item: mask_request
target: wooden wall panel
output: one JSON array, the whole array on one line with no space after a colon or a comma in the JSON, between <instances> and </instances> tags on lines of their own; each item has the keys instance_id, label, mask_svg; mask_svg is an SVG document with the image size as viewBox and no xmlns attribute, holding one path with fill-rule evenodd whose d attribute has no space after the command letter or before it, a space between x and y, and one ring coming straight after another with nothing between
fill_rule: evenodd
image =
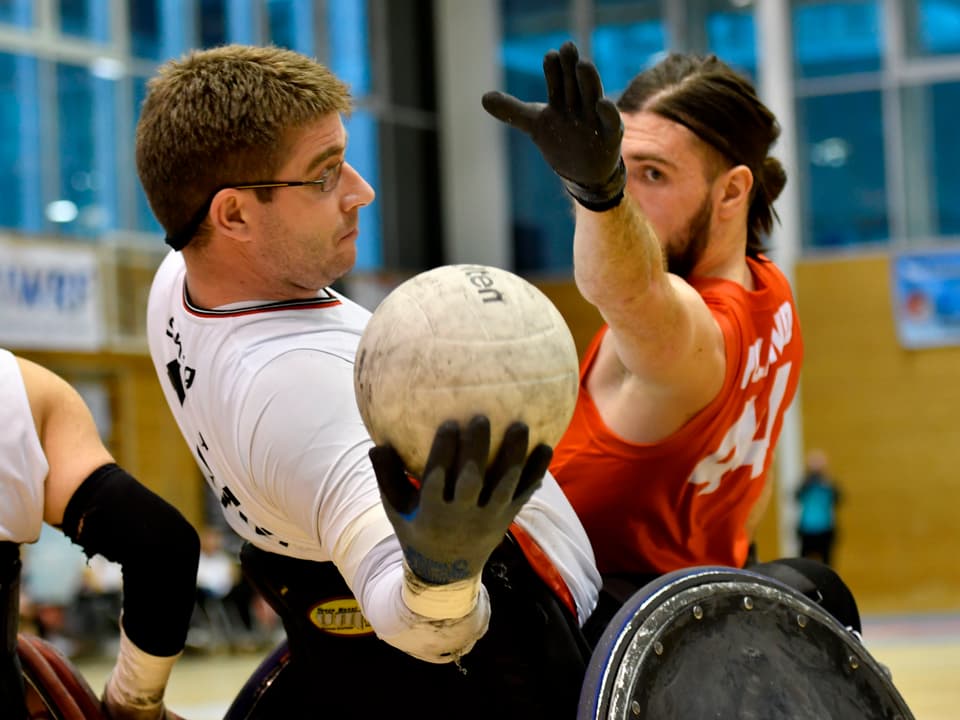
<instances>
[{"instance_id":1,"label":"wooden wall panel","mask_svg":"<svg viewBox=\"0 0 960 720\"><path fill-rule=\"evenodd\" d=\"M885 256L803 262L796 270L796 291L806 348L806 360L800 392L804 446L825 448L846 497L839 516L840 530L836 564L868 610L957 609L960 605L960 520L957 513L960 489L960 347L918 351L902 349L896 339L892 305L890 260Z\"/></svg>"}]
</instances>

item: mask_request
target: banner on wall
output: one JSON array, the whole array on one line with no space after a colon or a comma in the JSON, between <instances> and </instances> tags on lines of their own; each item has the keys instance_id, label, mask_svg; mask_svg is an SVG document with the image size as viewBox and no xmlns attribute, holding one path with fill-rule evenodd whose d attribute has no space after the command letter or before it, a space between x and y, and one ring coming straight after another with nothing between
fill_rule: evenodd
<instances>
[{"instance_id":1,"label":"banner on wall","mask_svg":"<svg viewBox=\"0 0 960 720\"><path fill-rule=\"evenodd\" d=\"M0 345L10 349L65 350L98 350L104 345L105 333L100 287L101 282L98 258L94 248L0 242Z\"/></svg>"},{"instance_id":2,"label":"banner on wall","mask_svg":"<svg viewBox=\"0 0 960 720\"><path fill-rule=\"evenodd\" d=\"M930 251L906 253L893 257L894 309L898 336L902 346L909 348L927 348L960 345L960 251Z\"/></svg>"}]
</instances>

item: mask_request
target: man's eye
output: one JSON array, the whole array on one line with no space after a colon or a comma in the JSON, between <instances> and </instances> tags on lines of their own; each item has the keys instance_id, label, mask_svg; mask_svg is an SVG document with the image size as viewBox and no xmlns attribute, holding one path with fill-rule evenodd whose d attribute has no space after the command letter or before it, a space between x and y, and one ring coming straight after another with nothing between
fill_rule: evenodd
<instances>
[{"instance_id":1,"label":"man's eye","mask_svg":"<svg viewBox=\"0 0 960 720\"><path fill-rule=\"evenodd\" d=\"M342 160L328 167L323 172L314 182L317 185L324 191L330 191L336 186L343 166Z\"/></svg>"}]
</instances>

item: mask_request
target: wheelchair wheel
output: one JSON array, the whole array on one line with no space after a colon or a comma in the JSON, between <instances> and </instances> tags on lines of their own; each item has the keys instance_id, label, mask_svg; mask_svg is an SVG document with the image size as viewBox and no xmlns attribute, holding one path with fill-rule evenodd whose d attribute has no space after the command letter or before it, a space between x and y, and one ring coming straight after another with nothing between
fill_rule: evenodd
<instances>
[{"instance_id":1,"label":"wheelchair wheel","mask_svg":"<svg viewBox=\"0 0 960 720\"><path fill-rule=\"evenodd\" d=\"M67 658L49 643L37 637L19 633L17 640L17 652L23 672L27 708L29 720L103 720L101 705L97 696Z\"/></svg>"},{"instance_id":2,"label":"wheelchair wheel","mask_svg":"<svg viewBox=\"0 0 960 720\"><path fill-rule=\"evenodd\" d=\"M290 655L287 641L283 640L257 667L243 686L225 714L224 720L245 720L256 717L256 713L271 692L282 692L282 685L281 678L290 661Z\"/></svg>"},{"instance_id":3,"label":"wheelchair wheel","mask_svg":"<svg viewBox=\"0 0 960 720\"><path fill-rule=\"evenodd\" d=\"M867 720L914 720L910 711L885 672L854 634L802 593L774 579L750 571L716 567L701 567L668 573L633 594L607 626L592 655L580 696L577 720L619 720L756 717L768 720L838 720L855 717Z\"/></svg>"}]
</instances>

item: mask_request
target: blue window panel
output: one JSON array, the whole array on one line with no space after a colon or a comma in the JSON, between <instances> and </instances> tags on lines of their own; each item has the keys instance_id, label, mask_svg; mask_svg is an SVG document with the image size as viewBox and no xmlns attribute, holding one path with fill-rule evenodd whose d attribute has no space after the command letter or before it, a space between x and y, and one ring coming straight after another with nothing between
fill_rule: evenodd
<instances>
[{"instance_id":1,"label":"blue window panel","mask_svg":"<svg viewBox=\"0 0 960 720\"><path fill-rule=\"evenodd\" d=\"M136 178L135 189L135 229L143 232L163 234L163 229L153 214L139 179L134 173ZM146 94L146 85L148 78L144 77L133 77L133 93L134 105L133 109L134 125L139 117L141 106ZM130 143L134 143L134 138L130 137Z\"/></svg>"},{"instance_id":2,"label":"blue window panel","mask_svg":"<svg viewBox=\"0 0 960 720\"><path fill-rule=\"evenodd\" d=\"M17 228L20 224L22 215L21 196L21 137L20 115L18 108L20 97L17 74L18 56L6 53L0 53L0 134L9 140L0 144L0 227Z\"/></svg>"},{"instance_id":3,"label":"blue window panel","mask_svg":"<svg viewBox=\"0 0 960 720\"><path fill-rule=\"evenodd\" d=\"M155 60L161 60L161 29L159 0L128 0L127 5L131 51L134 57Z\"/></svg>"},{"instance_id":4,"label":"blue window panel","mask_svg":"<svg viewBox=\"0 0 960 720\"><path fill-rule=\"evenodd\" d=\"M253 3L249 2L239 2L232 0L226 7L227 30L229 42L243 44L257 44L259 36Z\"/></svg>"},{"instance_id":5,"label":"blue window panel","mask_svg":"<svg viewBox=\"0 0 960 720\"><path fill-rule=\"evenodd\" d=\"M345 120L345 127L348 133L347 160L374 189L379 188L379 166L378 131L376 119L369 112L358 110ZM361 271L382 268L382 221L378 202L374 202L360 210L360 231L357 243L357 256L356 269Z\"/></svg>"},{"instance_id":6,"label":"blue window panel","mask_svg":"<svg viewBox=\"0 0 960 720\"><path fill-rule=\"evenodd\" d=\"M881 14L878 0L848 0L844 2L808 2L796 3L793 10L793 37L797 74L801 77L816 77L851 73L879 71L882 64L882 39Z\"/></svg>"},{"instance_id":7,"label":"blue window panel","mask_svg":"<svg viewBox=\"0 0 960 720\"><path fill-rule=\"evenodd\" d=\"M90 24L89 15L90 8L87 0L59 0L59 14L60 30L63 34L86 38Z\"/></svg>"},{"instance_id":8,"label":"blue window panel","mask_svg":"<svg viewBox=\"0 0 960 720\"><path fill-rule=\"evenodd\" d=\"M44 227L41 209L41 126L38 99L38 65L36 59L28 56L0 53L0 132L5 141L0 144L0 227L22 230L28 232L38 232Z\"/></svg>"},{"instance_id":9,"label":"blue window panel","mask_svg":"<svg viewBox=\"0 0 960 720\"><path fill-rule=\"evenodd\" d=\"M832 247L887 242L889 238L889 220L887 211L881 97L880 91L857 93L806 98L798 103L798 127L800 135L800 165L805 172L801 180L801 193L804 198L804 215L807 219L805 247Z\"/></svg>"},{"instance_id":10,"label":"blue window panel","mask_svg":"<svg viewBox=\"0 0 960 720\"><path fill-rule=\"evenodd\" d=\"M325 60L333 73L350 85L353 97L362 103L363 97L371 92L371 50L369 46L367 3L354 0L328 0L326 7L326 26L329 30L327 40L330 55ZM377 122L372 114L359 108L345 122L349 138L347 158L351 165L376 189L379 184L379 150ZM374 203L360 210L361 231L357 244L357 270L370 270L382 267L382 221L378 203ZM306 17L306 8L295 2L290 7L296 19ZM293 39L302 45L306 38Z\"/></svg>"},{"instance_id":11,"label":"blue window panel","mask_svg":"<svg viewBox=\"0 0 960 720\"><path fill-rule=\"evenodd\" d=\"M573 222L569 198L552 170L544 161L539 151L526 135L516 130L506 129L508 141L507 159L512 190L510 194L512 225L513 265L519 271L567 269L572 265ZM542 67L544 54L572 38L570 32L550 31L544 33L506 39L502 50L507 92L526 101L546 101L546 89Z\"/></svg>"},{"instance_id":12,"label":"blue window panel","mask_svg":"<svg viewBox=\"0 0 960 720\"><path fill-rule=\"evenodd\" d=\"M217 46L227 43L229 39L228 26L228 12L226 0L199 0L199 9L198 32L200 46L205 48Z\"/></svg>"},{"instance_id":13,"label":"blue window panel","mask_svg":"<svg viewBox=\"0 0 960 720\"><path fill-rule=\"evenodd\" d=\"M94 115L92 79L83 67L59 64L56 68L58 130L58 156L60 160L60 178L58 196L49 200L73 203L77 214L74 218L58 224L57 229L63 234L92 236L97 229L88 225L91 209L95 207L97 199L93 174L94 142L93 119Z\"/></svg>"},{"instance_id":14,"label":"blue window panel","mask_svg":"<svg viewBox=\"0 0 960 720\"><path fill-rule=\"evenodd\" d=\"M544 54L551 49L557 49L566 41L572 39L570 11L568 0L501 0L501 14L504 32L504 39L501 51L501 61L506 71L506 91L525 99L546 100L542 66Z\"/></svg>"},{"instance_id":15,"label":"blue window panel","mask_svg":"<svg viewBox=\"0 0 960 720\"><path fill-rule=\"evenodd\" d=\"M295 42L295 30L291 3L287 0L267 0L266 7L267 11L268 31L271 43L275 45L292 49Z\"/></svg>"},{"instance_id":16,"label":"blue window panel","mask_svg":"<svg viewBox=\"0 0 960 720\"><path fill-rule=\"evenodd\" d=\"M960 54L960 0L907 0L908 11L915 13L916 18L914 23L907 26L915 28L915 37L908 37L908 45L915 54L924 55Z\"/></svg>"},{"instance_id":17,"label":"blue window panel","mask_svg":"<svg viewBox=\"0 0 960 720\"><path fill-rule=\"evenodd\" d=\"M353 97L361 97L371 92L371 50L369 46L367 3L354 0L327 0L327 11L328 45L330 49L329 67L337 76L350 85Z\"/></svg>"},{"instance_id":18,"label":"blue window panel","mask_svg":"<svg viewBox=\"0 0 960 720\"><path fill-rule=\"evenodd\" d=\"M164 60L180 56L189 49L195 47L198 36L197 23L199 19L194 11L195 7L193 0L159 0L159 17L160 37L159 50L161 56L157 59Z\"/></svg>"},{"instance_id":19,"label":"blue window panel","mask_svg":"<svg viewBox=\"0 0 960 720\"><path fill-rule=\"evenodd\" d=\"M117 149L116 144L119 128L119 116L117 110L117 81L98 77L92 77L94 150L91 172L92 185L97 197L95 209L100 222L90 224L98 233L121 228L120 196Z\"/></svg>"},{"instance_id":20,"label":"blue window panel","mask_svg":"<svg viewBox=\"0 0 960 720\"><path fill-rule=\"evenodd\" d=\"M57 230L63 234L92 238L117 226L116 155L116 124L114 108L115 89L113 81L93 77L85 67L58 63L56 69L57 89L58 143L60 166L59 195L54 200L71 202L77 210L76 219L57 224Z\"/></svg>"},{"instance_id":21,"label":"blue window panel","mask_svg":"<svg viewBox=\"0 0 960 720\"><path fill-rule=\"evenodd\" d=\"M597 67L603 82L605 92L608 96L617 97L623 91L636 74L660 59L669 44L666 28L661 17L661 3L655 0L596 0L594 26L591 36L591 58Z\"/></svg>"},{"instance_id":22,"label":"blue window panel","mask_svg":"<svg viewBox=\"0 0 960 720\"><path fill-rule=\"evenodd\" d=\"M216 2L208 7L202 7L198 16L194 0L129 0L127 5L131 53L136 58L160 61L179 56L197 44L204 22L208 26L206 30L212 42L216 37L222 37L223 31L214 16L216 12Z\"/></svg>"},{"instance_id":23,"label":"blue window panel","mask_svg":"<svg viewBox=\"0 0 960 720\"><path fill-rule=\"evenodd\" d=\"M574 226L571 200L556 175L546 163L535 146L525 134L512 130L508 134L509 169L511 182L513 262L517 272L567 270L572 266L572 245Z\"/></svg>"},{"instance_id":24,"label":"blue window panel","mask_svg":"<svg viewBox=\"0 0 960 720\"><path fill-rule=\"evenodd\" d=\"M604 85L605 95L616 97L625 90L630 81L640 72L662 58L667 44L666 32L662 22L657 19L618 26L598 26L592 34L593 59L601 76Z\"/></svg>"},{"instance_id":25,"label":"blue window panel","mask_svg":"<svg viewBox=\"0 0 960 720\"><path fill-rule=\"evenodd\" d=\"M935 231L940 235L960 236L960 142L957 135L957 111L960 106L960 82L933 85L930 89L932 121L932 132L923 143L930 155L933 193L936 204L933 212L937 224Z\"/></svg>"},{"instance_id":26,"label":"blue window panel","mask_svg":"<svg viewBox=\"0 0 960 720\"><path fill-rule=\"evenodd\" d=\"M33 4L32 0L0 0L0 23L4 23L26 28L31 27L33 23Z\"/></svg>"},{"instance_id":27,"label":"blue window panel","mask_svg":"<svg viewBox=\"0 0 960 720\"><path fill-rule=\"evenodd\" d=\"M508 143L507 160L509 165L513 260L514 268L521 272L537 270L568 269L572 264L573 221L569 197L537 149L526 135L515 130L504 129ZM569 3L562 0L542 0L536 1L503 0L501 4L505 38L500 53L505 72L505 91L524 100L546 101L546 89L543 73L543 56L548 51L557 49L572 36Z\"/></svg>"},{"instance_id":28,"label":"blue window panel","mask_svg":"<svg viewBox=\"0 0 960 720\"><path fill-rule=\"evenodd\" d=\"M521 35L536 30L566 26L570 23L569 15L571 0L501 0L501 15L506 35Z\"/></svg>"},{"instance_id":29,"label":"blue window panel","mask_svg":"<svg viewBox=\"0 0 960 720\"><path fill-rule=\"evenodd\" d=\"M267 10L269 34L272 43L284 47L300 52L312 57L317 52L313 29L315 25L314 12L314 3L310 0L267 0ZM366 21L364 15L361 20Z\"/></svg>"},{"instance_id":30,"label":"blue window panel","mask_svg":"<svg viewBox=\"0 0 960 720\"><path fill-rule=\"evenodd\" d=\"M59 0L59 20L61 32L66 35L85 39L100 43L110 42L110 32L109 3L104 0Z\"/></svg>"},{"instance_id":31,"label":"blue window panel","mask_svg":"<svg viewBox=\"0 0 960 720\"><path fill-rule=\"evenodd\" d=\"M708 51L715 54L734 69L755 81L757 73L756 32L754 17L752 12L710 12L706 20Z\"/></svg>"},{"instance_id":32,"label":"blue window panel","mask_svg":"<svg viewBox=\"0 0 960 720\"><path fill-rule=\"evenodd\" d=\"M559 31L506 39L501 50L501 61L509 76L515 74L522 76L529 76L530 80L539 81L540 86L537 90L537 96L546 99L545 87L543 81L543 58L546 52L552 49L556 51L565 41L573 39L568 31ZM512 91L508 84L508 91Z\"/></svg>"}]
</instances>

